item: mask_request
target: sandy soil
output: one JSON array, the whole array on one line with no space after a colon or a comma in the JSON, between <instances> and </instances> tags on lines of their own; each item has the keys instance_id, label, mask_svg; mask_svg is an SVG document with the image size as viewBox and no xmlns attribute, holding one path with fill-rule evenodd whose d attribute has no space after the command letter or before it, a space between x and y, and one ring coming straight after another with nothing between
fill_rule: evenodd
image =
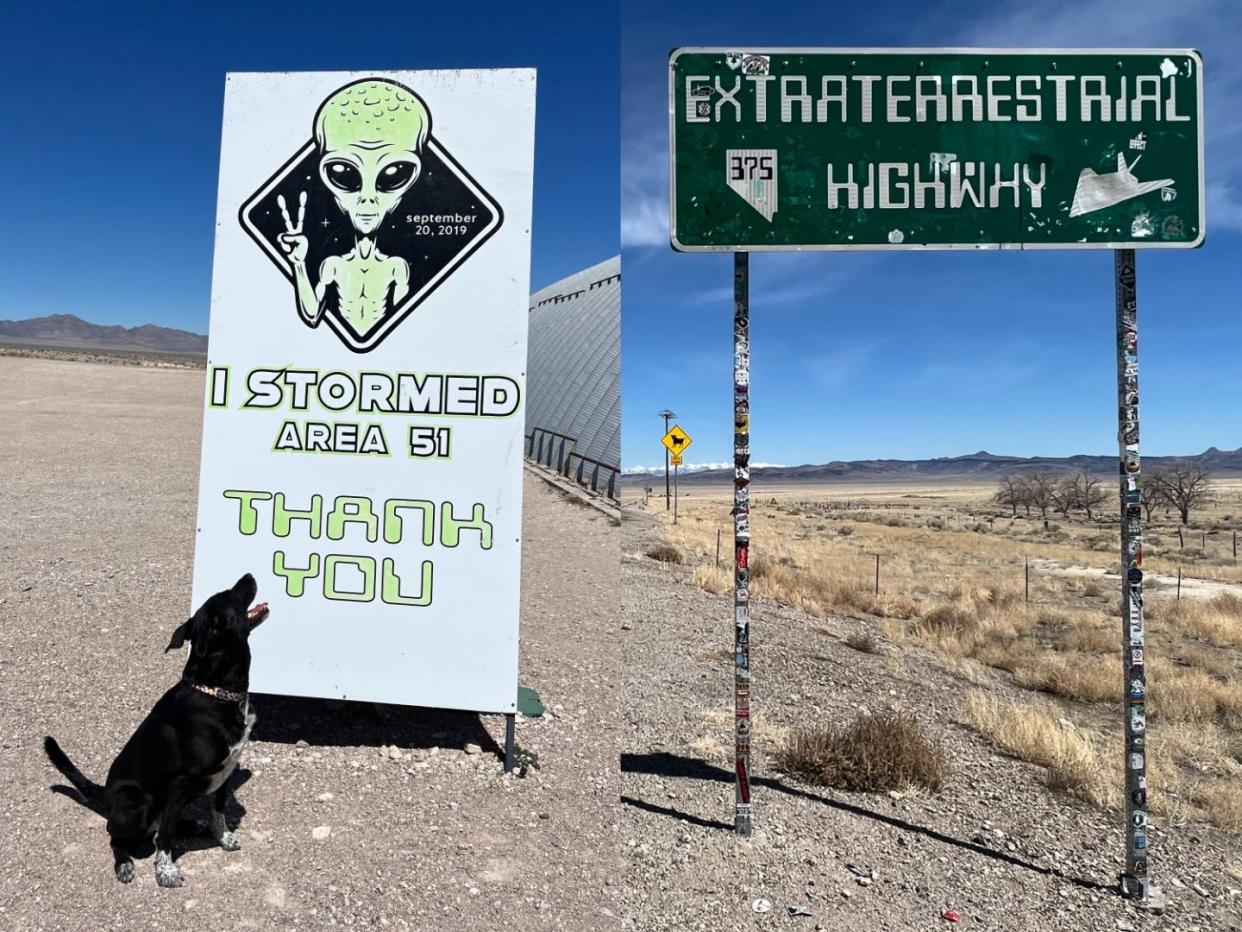
<instances>
[{"instance_id":1,"label":"sandy soil","mask_svg":"<svg viewBox=\"0 0 1242 932\"><path fill-rule=\"evenodd\" d=\"M1162 917L1138 912L1115 894L1124 840L1120 817L1069 801L1041 784L1042 769L1005 756L959 722L958 707L970 687L1011 699L1024 696L997 673L969 685L926 651L885 645L880 656L852 651L844 638L869 629L882 638L879 621L812 617L762 600L752 604L752 711L757 717L752 740L756 834L748 841L733 834L731 599L704 592L687 581L689 568L651 561L644 553L662 538L659 524L625 508L622 575L625 589L623 807L627 886L623 909L632 928L718 930L775 928L921 930L954 927L942 917L947 909L960 914L960 927L1006 930L1242 930L1242 866L1235 839L1207 825L1155 822L1152 873L1171 901ZM908 709L946 750L955 769L948 787L935 797L847 793L812 787L775 771L769 753L783 729L814 720L849 721L859 709ZM760 899L771 905L767 912L754 911Z\"/></svg>"},{"instance_id":2,"label":"sandy soil","mask_svg":"<svg viewBox=\"0 0 1242 932\"><path fill-rule=\"evenodd\" d=\"M617 532L604 515L566 500L535 477L526 479L521 682L538 690L550 710L543 719L519 721L518 744L537 754L541 766L524 779L501 775L502 718L261 696L254 699L259 721L238 773L230 821L237 823L243 850L232 854L190 837L178 861L188 882L178 891L156 887L151 859L139 861L132 886L115 881L102 820L53 786L63 783L38 748L43 734L53 733L82 769L98 780L125 739L179 672L182 659L162 653L172 628L183 619L189 596L203 375L199 372L0 357L0 683L0 817L5 827L0 886L0 930L220 930L336 927L451 929L606 929L618 926L620 873L616 724L619 677Z\"/></svg>"},{"instance_id":3,"label":"sandy soil","mask_svg":"<svg viewBox=\"0 0 1242 932\"><path fill-rule=\"evenodd\" d=\"M1051 560L1035 559L1030 564L1032 569L1045 574L1105 580L1114 585L1120 578L1120 573L1099 568L1076 565L1066 566ZM1242 585L1185 577L1180 581L1180 592L1183 597L1201 599L1213 599L1225 595L1242 596ZM1176 576L1162 575L1148 572L1144 574L1144 585L1158 589L1179 589L1179 581Z\"/></svg>"}]
</instances>

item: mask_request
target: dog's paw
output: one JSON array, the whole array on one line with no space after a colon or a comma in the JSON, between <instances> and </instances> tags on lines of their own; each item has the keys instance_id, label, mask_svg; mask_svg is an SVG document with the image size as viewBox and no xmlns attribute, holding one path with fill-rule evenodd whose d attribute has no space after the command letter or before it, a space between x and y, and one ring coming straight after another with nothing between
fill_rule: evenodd
<instances>
[{"instance_id":1,"label":"dog's paw","mask_svg":"<svg viewBox=\"0 0 1242 932\"><path fill-rule=\"evenodd\" d=\"M227 851L238 851L241 847L241 843L234 833L230 831L226 831L218 836L217 840L222 848Z\"/></svg>"},{"instance_id":2,"label":"dog's paw","mask_svg":"<svg viewBox=\"0 0 1242 932\"><path fill-rule=\"evenodd\" d=\"M156 877L158 885L162 887L179 887L183 885L184 879L179 869L173 861L170 852L158 851L156 858Z\"/></svg>"},{"instance_id":3,"label":"dog's paw","mask_svg":"<svg viewBox=\"0 0 1242 932\"><path fill-rule=\"evenodd\" d=\"M118 880L123 883L129 883L133 881L134 877L134 866L132 861L126 861L115 865L115 873Z\"/></svg>"}]
</instances>

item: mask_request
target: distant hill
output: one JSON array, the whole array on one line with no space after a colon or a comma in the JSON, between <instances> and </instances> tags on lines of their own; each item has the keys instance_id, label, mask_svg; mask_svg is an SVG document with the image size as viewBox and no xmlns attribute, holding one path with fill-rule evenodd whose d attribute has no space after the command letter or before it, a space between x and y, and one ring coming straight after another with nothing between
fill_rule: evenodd
<instances>
[{"instance_id":1,"label":"distant hill","mask_svg":"<svg viewBox=\"0 0 1242 932\"><path fill-rule=\"evenodd\" d=\"M981 451L969 455L921 460L877 460L839 461L814 465L755 467L751 471L752 479L773 482L875 482L993 481L1006 474L1027 474L1039 471L1065 473L1084 469L1093 474L1112 475L1118 472L1118 456L1080 455L1065 457L1019 457L996 455ZM1242 475L1242 448L1232 451L1223 451L1213 447L1199 454L1183 457L1143 457L1144 468L1156 468L1176 462L1191 462L1204 467L1219 476ZM732 482L732 469L711 469L698 471L682 471L679 482L690 484ZM636 479L654 472L627 474L627 478Z\"/></svg>"},{"instance_id":2,"label":"distant hill","mask_svg":"<svg viewBox=\"0 0 1242 932\"><path fill-rule=\"evenodd\" d=\"M207 337L200 334L148 324L132 328L92 324L73 315L58 314L44 317L22 320L0 320L0 341L52 347L71 347L77 349L105 349L147 352L205 354L207 350Z\"/></svg>"}]
</instances>

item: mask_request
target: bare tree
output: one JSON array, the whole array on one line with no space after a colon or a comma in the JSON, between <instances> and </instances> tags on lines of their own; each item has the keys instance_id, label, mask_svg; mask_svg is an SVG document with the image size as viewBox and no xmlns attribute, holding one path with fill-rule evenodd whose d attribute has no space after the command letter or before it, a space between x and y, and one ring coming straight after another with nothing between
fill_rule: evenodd
<instances>
[{"instance_id":1,"label":"bare tree","mask_svg":"<svg viewBox=\"0 0 1242 932\"><path fill-rule=\"evenodd\" d=\"M1070 511L1078 505L1078 493L1074 479L1066 476L1057 480L1053 486L1050 494L1053 509L1063 517L1068 519Z\"/></svg>"},{"instance_id":2,"label":"bare tree","mask_svg":"<svg viewBox=\"0 0 1242 932\"><path fill-rule=\"evenodd\" d=\"M1094 514L1108 500L1108 495L1101 480L1097 478L1093 478L1083 469L1068 480L1068 494L1072 501L1072 507L1084 510L1088 521L1093 520Z\"/></svg>"},{"instance_id":3,"label":"bare tree","mask_svg":"<svg viewBox=\"0 0 1242 932\"><path fill-rule=\"evenodd\" d=\"M1046 472L1035 472L1026 477L1027 499L1032 506L1039 511L1045 529L1048 529L1048 509L1055 507L1058 483L1055 476Z\"/></svg>"},{"instance_id":4,"label":"bare tree","mask_svg":"<svg viewBox=\"0 0 1242 932\"><path fill-rule=\"evenodd\" d=\"M1178 464L1162 470L1153 476L1153 482L1160 490L1165 501L1178 512L1183 525L1188 524L1191 511L1208 501L1211 476L1205 468L1191 464Z\"/></svg>"},{"instance_id":5,"label":"bare tree","mask_svg":"<svg viewBox=\"0 0 1242 932\"><path fill-rule=\"evenodd\" d=\"M1162 472L1157 469L1143 473L1140 479L1141 503L1144 510L1146 522L1151 523L1155 508L1168 505L1164 492L1162 477Z\"/></svg>"},{"instance_id":6,"label":"bare tree","mask_svg":"<svg viewBox=\"0 0 1242 932\"><path fill-rule=\"evenodd\" d=\"M1024 504L1026 496L1025 482L1019 477L1012 475L1005 475L999 481L999 488L994 497L994 501L1001 505L1011 508L1012 516L1016 518L1018 507Z\"/></svg>"}]
</instances>

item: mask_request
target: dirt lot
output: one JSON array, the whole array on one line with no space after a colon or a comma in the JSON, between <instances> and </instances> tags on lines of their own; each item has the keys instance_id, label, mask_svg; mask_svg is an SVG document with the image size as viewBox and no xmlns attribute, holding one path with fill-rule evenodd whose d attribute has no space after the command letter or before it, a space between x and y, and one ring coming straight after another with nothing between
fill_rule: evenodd
<instances>
[{"instance_id":1,"label":"dirt lot","mask_svg":"<svg viewBox=\"0 0 1242 932\"><path fill-rule=\"evenodd\" d=\"M0 817L5 827L5 865L0 871L0 929L113 929L216 930L332 927L472 929L577 929L617 927L620 880L616 715L619 681L617 530L601 514L565 500L535 477L526 482L521 682L537 689L550 711L542 720L519 720L518 744L538 755L540 767L523 780L500 773L501 718L259 696L254 738L242 760L230 822L238 822L242 851L233 854L191 838L179 860L187 885L177 891L157 888L150 858L137 863L137 881L126 887L115 881L102 820L51 786L62 783L38 748L43 734L53 733L86 774L101 780L109 762L160 693L179 676L182 659L162 651L188 606L203 372L4 357L0 359L0 676Z\"/></svg>"},{"instance_id":2,"label":"dirt lot","mask_svg":"<svg viewBox=\"0 0 1242 932\"><path fill-rule=\"evenodd\" d=\"M1236 837L1200 821L1160 816L1152 827L1152 872L1171 902L1164 916L1140 913L1114 894L1124 840L1120 815L1052 791L1044 768L1008 756L962 721L963 698L973 690L1002 701L1030 701L1008 673L980 665L962 666L919 643L890 641L883 619L830 611L817 615L763 598L752 603L752 688L755 836L747 841L733 835L731 599L703 589L705 552L687 552L687 565L658 562L645 554L671 536L655 513L639 513L625 508L622 578L625 589L623 808L627 875L633 882L622 908L636 929L948 929L945 911L957 911L961 927L1006 930L1242 929L1242 863ZM771 753L793 728L815 722L847 723L862 709L873 712L891 708L914 713L928 737L945 749L953 771L940 793L851 793L812 786L778 772ZM869 633L878 640L878 654L853 649L845 642ZM751 565L772 548L756 530ZM771 905L767 912L754 911L759 899ZM793 907L804 907L811 915L790 915Z\"/></svg>"}]
</instances>

